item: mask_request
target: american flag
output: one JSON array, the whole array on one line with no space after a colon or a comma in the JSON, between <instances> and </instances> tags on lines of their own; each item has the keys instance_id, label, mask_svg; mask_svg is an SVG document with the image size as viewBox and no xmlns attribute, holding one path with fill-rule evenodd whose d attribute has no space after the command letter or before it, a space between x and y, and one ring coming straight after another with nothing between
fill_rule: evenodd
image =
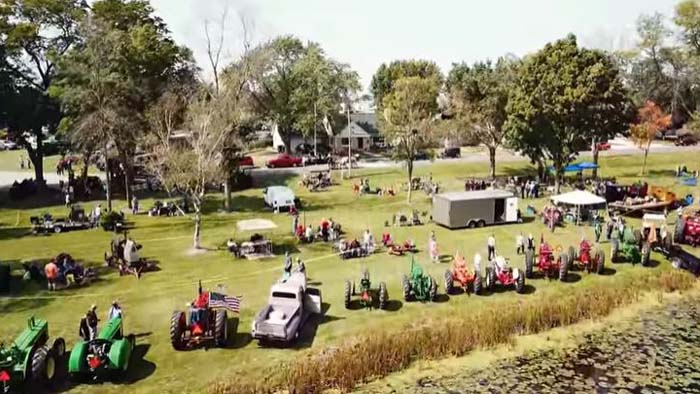
<instances>
[{"instance_id":1,"label":"american flag","mask_svg":"<svg viewBox=\"0 0 700 394\"><path fill-rule=\"evenodd\" d=\"M240 305L241 301L240 297L232 296L228 296L220 293L216 293L212 292L209 297L209 306L212 308L224 308L237 313L240 311Z\"/></svg>"}]
</instances>

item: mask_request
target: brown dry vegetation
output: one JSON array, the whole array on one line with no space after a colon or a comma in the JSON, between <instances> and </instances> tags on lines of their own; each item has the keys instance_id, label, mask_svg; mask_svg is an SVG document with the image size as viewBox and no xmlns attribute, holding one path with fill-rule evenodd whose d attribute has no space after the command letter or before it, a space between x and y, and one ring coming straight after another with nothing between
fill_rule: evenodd
<instances>
[{"instance_id":1,"label":"brown dry vegetation","mask_svg":"<svg viewBox=\"0 0 700 394\"><path fill-rule=\"evenodd\" d=\"M251 382L243 380L217 383L210 389L214 393L269 393L286 390L292 393L318 393L331 389L350 391L357 385L389 374L407 367L415 360L428 360L454 356L461 356L476 348L493 346L511 341L514 335L532 334L590 319L596 319L607 315L617 308L637 301L643 292L657 290L669 292L688 289L694 284L694 278L685 272L671 271L659 274L651 272L613 287L602 283L586 288L574 288L567 296L545 299L534 299L497 302L492 308L475 311L466 310L461 314L439 319L418 322L406 327L402 331L374 333L359 337L336 348L315 353L299 359L287 366L282 366L268 380Z\"/></svg>"}]
</instances>

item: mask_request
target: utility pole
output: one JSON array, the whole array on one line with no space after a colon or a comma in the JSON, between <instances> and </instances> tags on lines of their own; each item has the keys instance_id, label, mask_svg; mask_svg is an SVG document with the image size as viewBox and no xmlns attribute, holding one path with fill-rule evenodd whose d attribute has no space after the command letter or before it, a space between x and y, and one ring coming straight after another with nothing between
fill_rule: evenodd
<instances>
[{"instance_id":1,"label":"utility pole","mask_svg":"<svg viewBox=\"0 0 700 394\"><path fill-rule=\"evenodd\" d=\"M351 145L351 140L352 132L350 126L350 104L348 99L347 113L348 135L348 179L350 179L351 175L352 162Z\"/></svg>"},{"instance_id":2,"label":"utility pole","mask_svg":"<svg viewBox=\"0 0 700 394\"><path fill-rule=\"evenodd\" d=\"M314 156L318 158L317 147L317 103L318 102L314 101Z\"/></svg>"}]
</instances>

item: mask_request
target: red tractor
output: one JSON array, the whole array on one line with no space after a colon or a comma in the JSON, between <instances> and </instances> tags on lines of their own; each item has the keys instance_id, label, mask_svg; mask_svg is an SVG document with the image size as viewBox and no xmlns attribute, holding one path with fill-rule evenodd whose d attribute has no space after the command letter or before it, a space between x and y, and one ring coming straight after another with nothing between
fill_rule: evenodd
<instances>
[{"instance_id":1,"label":"red tractor","mask_svg":"<svg viewBox=\"0 0 700 394\"><path fill-rule=\"evenodd\" d=\"M673 242L678 243L683 243L691 245L694 247L700 245L700 216L688 216L686 217L679 217L676 223Z\"/></svg>"},{"instance_id":2,"label":"red tractor","mask_svg":"<svg viewBox=\"0 0 700 394\"><path fill-rule=\"evenodd\" d=\"M475 266L473 274L469 272L466 262L458 253L454 258L451 269L446 270L444 275L445 285L445 290L447 294L454 294L456 288L460 288L463 289L464 293L468 293L470 285L471 286L474 294L481 294L482 286L482 281L478 267Z\"/></svg>"},{"instance_id":3,"label":"red tractor","mask_svg":"<svg viewBox=\"0 0 700 394\"><path fill-rule=\"evenodd\" d=\"M229 334L227 310L235 313L239 312L240 299L236 297L230 297L218 292L203 292L200 283L198 296L192 304L188 305L188 312L175 311L171 317L170 334L171 344L175 350L183 350L192 348L212 342L218 347L226 346Z\"/></svg>"},{"instance_id":4,"label":"red tractor","mask_svg":"<svg viewBox=\"0 0 700 394\"><path fill-rule=\"evenodd\" d=\"M572 266L583 270L585 269L588 273L595 272L598 274L602 274L604 270L605 256L604 252L597 247L592 253L592 246L587 240L583 239L580 244L578 254L573 246L569 247L568 255L570 256Z\"/></svg>"},{"instance_id":5,"label":"red tractor","mask_svg":"<svg viewBox=\"0 0 700 394\"><path fill-rule=\"evenodd\" d=\"M541 240L535 266L535 257L532 250L527 250L525 254L525 263L526 267L525 272L525 276L529 279L534 278L534 267L536 266L539 272L544 276L548 278L558 278L561 282L566 281L568 275L569 263L570 259L567 253L563 252L557 257L555 258L553 249L543 240Z\"/></svg>"},{"instance_id":6,"label":"red tractor","mask_svg":"<svg viewBox=\"0 0 700 394\"><path fill-rule=\"evenodd\" d=\"M524 293L525 289L525 276L519 269L509 267L507 260L501 256L497 256L490 265L486 267L486 272L485 283L487 291L492 291L495 285L498 283L505 287L514 287L516 292L520 294Z\"/></svg>"}]
</instances>

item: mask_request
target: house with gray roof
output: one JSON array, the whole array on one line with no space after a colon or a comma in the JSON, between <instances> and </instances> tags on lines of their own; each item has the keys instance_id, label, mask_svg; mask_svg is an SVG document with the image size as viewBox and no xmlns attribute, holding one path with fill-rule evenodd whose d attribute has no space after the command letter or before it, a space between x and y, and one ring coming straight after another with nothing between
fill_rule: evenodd
<instances>
[{"instance_id":1,"label":"house with gray roof","mask_svg":"<svg viewBox=\"0 0 700 394\"><path fill-rule=\"evenodd\" d=\"M334 149L337 150L347 149L349 143L352 150L368 150L385 141L379 130L377 119L375 113L354 113L350 115L350 123L347 125L337 134L333 138Z\"/></svg>"}]
</instances>

